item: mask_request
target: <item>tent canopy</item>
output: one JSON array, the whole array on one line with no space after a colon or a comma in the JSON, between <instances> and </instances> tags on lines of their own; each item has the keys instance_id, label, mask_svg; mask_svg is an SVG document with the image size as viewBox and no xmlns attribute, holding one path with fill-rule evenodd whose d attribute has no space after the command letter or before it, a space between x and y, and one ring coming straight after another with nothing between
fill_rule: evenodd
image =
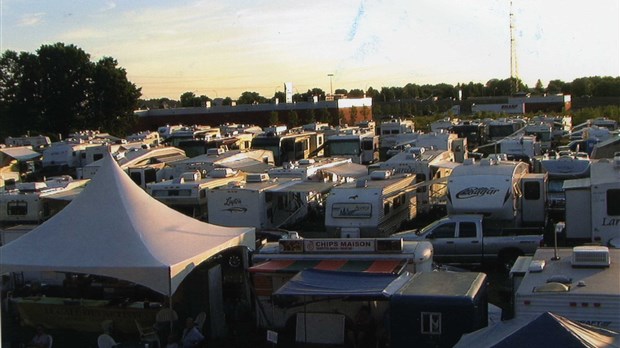
<instances>
[{"instance_id":1,"label":"tent canopy","mask_svg":"<svg viewBox=\"0 0 620 348\"><path fill-rule=\"evenodd\" d=\"M254 228L244 227L229 228L205 223L173 210L150 196L132 181L108 154L95 177L78 197L56 215L22 237L0 248L0 272L27 271L50 271L80 273L104 276L130 281L167 295L173 294L185 277L199 264L223 250L238 246L255 247Z\"/></svg>"},{"instance_id":2,"label":"tent canopy","mask_svg":"<svg viewBox=\"0 0 620 348\"><path fill-rule=\"evenodd\" d=\"M386 299L411 279L411 275L408 271L400 275L377 273L353 272L320 270L316 269L307 269L298 273L273 294L277 296L324 296L369 297L381 299Z\"/></svg>"},{"instance_id":3,"label":"tent canopy","mask_svg":"<svg viewBox=\"0 0 620 348\"><path fill-rule=\"evenodd\" d=\"M464 335L454 347L495 347L499 348L542 347L620 347L620 334L614 331L603 329L573 321L557 314L547 312L535 317L528 317L501 322L492 326Z\"/></svg>"}]
</instances>

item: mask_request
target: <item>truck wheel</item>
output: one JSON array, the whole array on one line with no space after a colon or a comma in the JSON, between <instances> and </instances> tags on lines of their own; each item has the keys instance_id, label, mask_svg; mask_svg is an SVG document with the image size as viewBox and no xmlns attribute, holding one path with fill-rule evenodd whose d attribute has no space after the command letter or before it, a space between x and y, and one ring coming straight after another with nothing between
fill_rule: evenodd
<instances>
[{"instance_id":1,"label":"truck wheel","mask_svg":"<svg viewBox=\"0 0 620 348\"><path fill-rule=\"evenodd\" d=\"M509 272L512 267L514 264L517 258L523 254L522 252L518 250L510 249L511 250L506 250L501 252L498 259L499 261L499 265L500 271Z\"/></svg>"}]
</instances>

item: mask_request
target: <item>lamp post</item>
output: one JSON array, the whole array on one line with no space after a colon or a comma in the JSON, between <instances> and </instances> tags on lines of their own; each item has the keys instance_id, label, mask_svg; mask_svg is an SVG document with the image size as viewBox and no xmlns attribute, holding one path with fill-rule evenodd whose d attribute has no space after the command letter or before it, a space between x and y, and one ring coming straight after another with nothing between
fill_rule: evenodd
<instances>
[{"instance_id":1,"label":"lamp post","mask_svg":"<svg viewBox=\"0 0 620 348\"><path fill-rule=\"evenodd\" d=\"M330 95L333 96L332 80L332 79L334 75L335 74L331 73L327 75L330 79Z\"/></svg>"}]
</instances>

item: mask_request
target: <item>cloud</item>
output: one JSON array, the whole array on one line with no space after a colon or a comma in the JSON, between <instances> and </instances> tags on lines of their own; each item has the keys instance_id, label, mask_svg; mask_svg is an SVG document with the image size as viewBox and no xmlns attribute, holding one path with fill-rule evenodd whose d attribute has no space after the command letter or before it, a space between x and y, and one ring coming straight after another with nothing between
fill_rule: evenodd
<instances>
[{"instance_id":1,"label":"cloud","mask_svg":"<svg viewBox=\"0 0 620 348\"><path fill-rule=\"evenodd\" d=\"M42 22L43 18L45 15L45 13L40 12L38 13L34 13L26 14L21 17L19 22L19 26L35 26Z\"/></svg>"},{"instance_id":2,"label":"cloud","mask_svg":"<svg viewBox=\"0 0 620 348\"><path fill-rule=\"evenodd\" d=\"M357 14L350 29L347 39L348 41L352 41L355 37L357 33L358 27L361 20L364 16L365 15L364 2L362 1L359 6Z\"/></svg>"},{"instance_id":3,"label":"cloud","mask_svg":"<svg viewBox=\"0 0 620 348\"><path fill-rule=\"evenodd\" d=\"M100 8L100 12L105 12L116 8L117 7L116 3L112 1L108 1Z\"/></svg>"}]
</instances>

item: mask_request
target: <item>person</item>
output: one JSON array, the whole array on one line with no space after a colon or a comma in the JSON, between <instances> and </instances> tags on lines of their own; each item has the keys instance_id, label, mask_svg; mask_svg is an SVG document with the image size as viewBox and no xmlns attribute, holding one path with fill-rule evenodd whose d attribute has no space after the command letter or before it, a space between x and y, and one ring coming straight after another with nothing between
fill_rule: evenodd
<instances>
[{"instance_id":1,"label":"person","mask_svg":"<svg viewBox=\"0 0 620 348\"><path fill-rule=\"evenodd\" d=\"M196 327L194 321L192 317L188 317L185 324L185 328L182 335L182 348L192 348L199 347L204 339L204 337Z\"/></svg>"},{"instance_id":2,"label":"person","mask_svg":"<svg viewBox=\"0 0 620 348\"><path fill-rule=\"evenodd\" d=\"M35 348L48 348L50 345L52 339L50 335L46 334L43 326L41 325L37 325L35 334L31 341L29 343L28 347Z\"/></svg>"},{"instance_id":3,"label":"person","mask_svg":"<svg viewBox=\"0 0 620 348\"><path fill-rule=\"evenodd\" d=\"M354 347L359 348L374 347L375 329L375 324L374 319L371 315L369 306L362 306L357 313L353 325L353 332L351 333L352 337L351 337Z\"/></svg>"}]
</instances>

